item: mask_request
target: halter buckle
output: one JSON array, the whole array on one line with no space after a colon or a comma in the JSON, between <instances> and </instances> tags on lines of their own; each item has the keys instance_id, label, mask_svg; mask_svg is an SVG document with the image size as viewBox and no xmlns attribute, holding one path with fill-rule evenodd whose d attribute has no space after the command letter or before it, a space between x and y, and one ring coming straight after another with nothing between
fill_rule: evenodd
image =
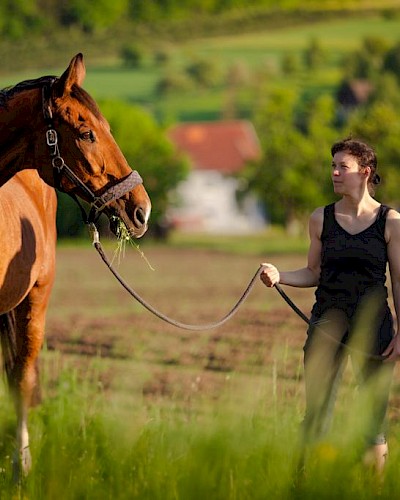
<instances>
[{"instance_id":1,"label":"halter buckle","mask_svg":"<svg viewBox=\"0 0 400 500\"><path fill-rule=\"evenodd\" d=\"M49 147L53 147L57 146L58 142L57 133L54 129L48 129L46 132L46 140L47 144Z\"/></svg>"}]
</instances>

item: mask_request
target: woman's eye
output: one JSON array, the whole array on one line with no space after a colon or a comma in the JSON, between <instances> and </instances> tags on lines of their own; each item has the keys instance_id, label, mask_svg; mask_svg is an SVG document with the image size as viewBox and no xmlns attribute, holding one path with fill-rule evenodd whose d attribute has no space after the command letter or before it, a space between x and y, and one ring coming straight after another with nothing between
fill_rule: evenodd
<instances>
[{"instance_id":1,"label":"woman's eye","mask_svg":"<svg viewBox=\"0 0 400 500\"><path fill-rule=\"evenodd\" d=\"M93 133L90 129L90 131L86 131L80 134L80 138L85 141L95 142L95 138Z\"/></svg>"}]
</instances>

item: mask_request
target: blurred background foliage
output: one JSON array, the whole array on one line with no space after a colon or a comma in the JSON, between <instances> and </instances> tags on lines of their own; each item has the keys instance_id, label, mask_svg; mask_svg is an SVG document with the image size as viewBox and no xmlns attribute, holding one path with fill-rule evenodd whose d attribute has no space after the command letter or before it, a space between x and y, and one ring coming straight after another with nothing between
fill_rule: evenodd
<instances>
[{"instance_id":1,"label":"blurred background foliage","mask_svg":"<svg viewBox=\"0 0 400 500\"><path fill-rule=\"evenodd\" d=\"M333 200L329 174L331 143L350 134L370 142L377 150L383 182L378 191L381 200L398 208L400 130L400 1L384 0L378 5L367 0L314 1L282 0L105 0L6 0L0 3L0 83L9 84L47 72L59 74L76 52L82 51L91 62L85 87L98 100L103 113L110 122L115 137L131 165L139 170L153 201L152 223L162 223L169 201L168 193L188 172L188 161L176 154L167 138L166 130L177 121L243 118L252 120L260 139L263 156L240 173L247 189L256 193L267 208L271 221L289 229L301 225L313 208ZM83 229L79 212L64 195L60 195L58 226L60 236L79 235ZM356 102L344 104L339 94L355 82L363 82L368 91Z\"/></svg>"}]
</instances>

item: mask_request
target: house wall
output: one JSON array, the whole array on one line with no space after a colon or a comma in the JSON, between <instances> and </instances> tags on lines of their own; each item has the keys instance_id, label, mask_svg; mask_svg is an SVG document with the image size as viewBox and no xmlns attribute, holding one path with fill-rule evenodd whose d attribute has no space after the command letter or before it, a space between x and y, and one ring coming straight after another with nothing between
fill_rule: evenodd
<instances>
[{"instance_id":1,"label":"house wall","mask_svg":"<svg viewBox=\"0 0 400 500\"><path fill-rule=\"evenodd\" d=\"M262 230L266 226L266 221L260 205L255 198L249 195L239 205L236 198L239 183L236 178L223 175L217 171L209 170L193 170L185 181L180 184L174 194L174 207L169 210L168 217L176 227L184 231L233 234L251 233Z\"/></svg>"}]
</instances>

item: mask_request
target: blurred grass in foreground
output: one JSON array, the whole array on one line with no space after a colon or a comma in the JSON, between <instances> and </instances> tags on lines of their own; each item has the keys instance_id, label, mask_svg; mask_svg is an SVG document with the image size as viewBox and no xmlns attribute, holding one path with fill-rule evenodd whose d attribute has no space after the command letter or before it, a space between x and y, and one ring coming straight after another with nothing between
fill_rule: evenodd
<instances>
[{"instance_id":1,"label":"blurred grass in foreground","mask_svg":"<svg viewBox=\"0 0 400 500\"><path fill-rule=\"evenodd\" d=\"M18 489L11 482L11 468L13 411L10 403L3 404L0 413L0 498L65 499L206 499L282 499L286 498L317 499L397 498L399 447L393 434L390 460L385 482L380 487L368 469L361 464L359 455L360 447L356 437L352 440L347 431L346 440L340 439L340 433L333 439L318 444L311 452L306 475L300 485L295 482L296 447L299 413L278 393L276 399L264 398L272 388L264 387L264 394L250 391L245 405L240 408L232 406L229 396L223 404L209 404L207 410L182 415L173 403L159 411L139 400L129 419L123 418L96 383L96 363L87 366L84 379L70 366L66 366L53 383L46 382L46 366L45 362L45 382L48 395L42 406L32 412L31 436L34 467L24 485ZM351 406L345 410L342 424L346 425L346 416L356 409L359 413L358 426L362 417L362 409Z\"/></svg>"}]
</instances>

